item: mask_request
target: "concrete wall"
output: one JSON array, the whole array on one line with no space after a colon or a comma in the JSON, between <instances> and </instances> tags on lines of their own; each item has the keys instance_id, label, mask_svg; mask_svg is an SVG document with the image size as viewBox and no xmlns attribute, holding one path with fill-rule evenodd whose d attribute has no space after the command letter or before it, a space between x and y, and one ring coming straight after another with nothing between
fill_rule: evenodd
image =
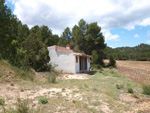
<instances>
[{"instance_id":1,"label":"concrete wall","mask_svg":"<svg viewBox=\"0 0 150 113\"><path fill-rule=\"evenodd\" d=\"M52 47L48 47L50 59L51 59L49 63L51 63L54 67L54 65L58 65L55 67L55 69L60 71L63 70L62 72L65 73L76 73L76 69L75 67L76 63L75 65L76 61L74 60L76 60L74 55L72 54L74 53L60 52L55 50L55 46L50 46Z\"/></svg>"}]
</instances>

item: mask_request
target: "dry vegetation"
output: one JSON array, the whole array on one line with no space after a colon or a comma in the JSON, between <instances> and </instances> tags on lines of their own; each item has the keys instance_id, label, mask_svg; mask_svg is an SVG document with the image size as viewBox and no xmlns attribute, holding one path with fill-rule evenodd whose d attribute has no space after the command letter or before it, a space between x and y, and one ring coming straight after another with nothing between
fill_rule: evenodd
<instances>
[{"instance_id":1,"label":"dry vegetation","mask_svg":"<svg viewBox=\"0 0 150 113\"><path fill-rule=\"evenodd\" d=\"M55 112L60 113L64 113L68 112L73 113L112 113L141 113L146 113L150 112L150 96L142 94L142 89L140 84L128 78L127 78L131 71L124 71L120 72L124 75L119 74L118 71L125 68L124 65L130 65L117 62L118 70L114 69L110 69L106 68L95 73L89 74L73 74L61 75L57 77L56 83L49 83L44 76L49 73L36 73L37 78L33 81L19 79L11 81L4 81L0 78L1 81L0 86L0 98L3 98L5 100L5 104L0 106L0 112L15 113L19 113L16 112L18 104L18 98L22 100L28 100L26 105L29 110L29 113L50 113ZM45 98L49 101L44 104L39 104L39 98ZM128 88L133 89L133 93L129 93ZM136 69L132 64L131 69ZM20 107L23 104L19 104Z\"/></svg>"},{"instance_id":2,"label":"dry vegetation","mask_svg":"<svg viewBox=\"0 0 150 113\"><path fill-rule=\"evenodd\" d=\"M146 82L148 81L149 83L150 79L150 62L148 61L117 61L117 66L119 73L120 73L140 83Z\"/></svg>"}]
</instances>

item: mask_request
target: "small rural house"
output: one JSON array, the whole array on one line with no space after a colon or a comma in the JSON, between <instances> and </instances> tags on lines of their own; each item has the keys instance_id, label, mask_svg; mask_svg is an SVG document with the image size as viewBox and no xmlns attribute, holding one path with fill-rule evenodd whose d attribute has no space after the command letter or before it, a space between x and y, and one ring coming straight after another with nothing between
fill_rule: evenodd
<instances>
[{"instance_id":1,"label":"small rural house","mask_svg":"<svg viewBox=\"0 0 150 113\"><path fill-rule=\"evenodd\" d=\"M75 73L86 72L90 71L90 57L92 56L83 53L79 53L75 52L74 51L70 49L70 45L68 44L67 43L66 48L64 47L56 46L56 45L48 47L50 59L50 64L51 62L52 66L56 66L55 69L61 71L63 72L61 73Z\"/></svg>"}]
</instances>

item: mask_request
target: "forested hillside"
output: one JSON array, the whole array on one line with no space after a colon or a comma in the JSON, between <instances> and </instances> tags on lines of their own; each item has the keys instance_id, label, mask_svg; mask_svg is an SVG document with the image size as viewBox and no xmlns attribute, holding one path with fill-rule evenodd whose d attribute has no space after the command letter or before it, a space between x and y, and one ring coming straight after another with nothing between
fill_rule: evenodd
<instances>
[{"instance_id":1,"label":"forested hillside","mask_svg":"<svg viewBox=\"0 0 150 113\"><path fill-rule=\"evenodd\" d=\"M7 7L6 3L5 5L5 0L1 0L0 3L0 59L8 60L12 65L23 68L23 69L27 70L31 67L37 71L43 71L51 69L48 63L50 60L47 47L50 46L55 45L64 46L68 44L72 45L72 49L77 52L83 52L85 53L93 56L91 63L97 67L98 67L103 64L103 51L106 46L104 42L104 37L101 31L101 27L95 22L88 24L82 18L79 22L78 25L74 25L73 29L71 31L69 27L65 29L61 36L52 33L52 31L49 27L45 25L41 26L36 25L34 26L30 29L27 25L22 23L16 16L12 14L11 9Z\"/></svg>"},{"instance_id":2,"label":"forested hillside","mask_svg":"<svg viewBox=\"0 0 150 113\"><path fill-rule=\"evenodd\" d=\"M105 52L105 58L110 58L108 57L113 56L118 60L131 60L146 61L150 61L150 45L146 44L140 44L140 45L133 47L126 47L112 48L108 47L104 50Z\"/></svg>"}]
</instances>

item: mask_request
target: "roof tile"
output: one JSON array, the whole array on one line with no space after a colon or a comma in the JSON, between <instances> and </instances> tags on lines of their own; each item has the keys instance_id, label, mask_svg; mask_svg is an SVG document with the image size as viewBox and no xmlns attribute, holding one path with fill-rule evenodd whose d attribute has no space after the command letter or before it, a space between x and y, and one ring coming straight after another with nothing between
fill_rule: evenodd
<instances>
[{"instance_id":1,"label":"roof tile","mask_svg":"<svg viewBox=\"0 0 150 113\"><path fill-rule=\"evenodd\" d=\"M65 47L56 46L56 51L66 52L73 53L73 50L65 48Z\"/></svg>"}]
</instances>

